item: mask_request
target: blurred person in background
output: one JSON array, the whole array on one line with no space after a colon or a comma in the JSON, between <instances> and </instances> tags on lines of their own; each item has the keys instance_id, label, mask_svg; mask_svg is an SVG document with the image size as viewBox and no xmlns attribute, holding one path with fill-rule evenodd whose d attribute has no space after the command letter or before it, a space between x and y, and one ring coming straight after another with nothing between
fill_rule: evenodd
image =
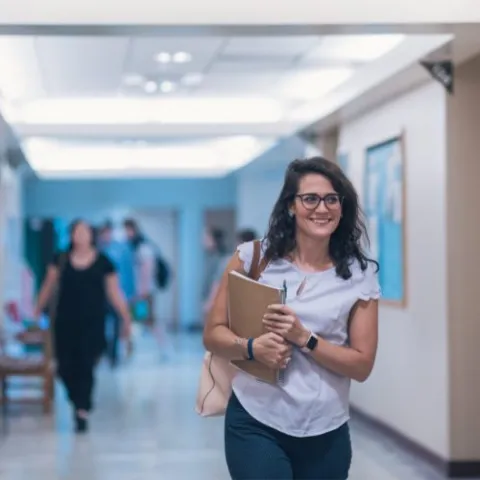
<instances>
[{"instance_id":1,"label":"blurred person in background","mask_svg":"<svg viewBox=\"0 0 480 480\"><path fill-rule=\"evenodd\" d=\"M120 287L125 298L130 302L134 297L135 292L134 269L134 262L133 253L128 244L113 238L113 225L111 221L107 221L99 228L99 250L107 256L114 265L118 275ZM107 309L107 329L109 333L107 336L107 352L112 368L116 367L118 363L118 347L120 332L121 320L114 307L108 302Z\"/></svg>"},{"instance_id":2,"label":"blurred person in background","mask_svg":"<svg viewBox=\"0 0 480 480\"><path fill-rule=\"evenodd\" d=\"M87 432L89 413L92 408L92 398L94 383L94 369L104 351L106 343L105 334L105 323L107 299L122 319L126 338L130 340L131 323L130 312L121 290L115 268L110 260L96 249L92 227L84 221L78 219L70 226L70 244L66 252L56 254L48 268L47 273L39 294L34 315L38 318L50 300L57 286L56 312L53 323L54 343L57 365L57 372L64 384L74 409L75 427L77 432Z\"/></svg>"},{"instance_id":3,"label":"blurred person in background","mask_svg":"<svg viewBox=\"0 0 480 480\"><path fill-rule=\"evenodd\" d=\"M156 256L155 251L152 245L141 231L135 219L129 218L124 221L125 233L133 251L134 257L134 267L135 289L133 300L133 304L139 301L146 301L147 309L147 314L146 325L151 328L155 326L155 314L156 274Z\"/></svg>"},{"instance_id":4,"label":"blurred person in background","mask_svg":"<svg viewBox=\"0 0 480 480\"><path fill-rule=\"evenodd\" d=\"M212 289L215 283L218 270L228 252L225 240L225 232L219 228L214 227L206 230L204 237L204 247L206 254L204 276L202 287L202 295L204 312L208 311L208 308ZM203 321L197 326L201 329L203 329Z\"/></svg>"},{"instance_id":5,"label":"blurred person in background","mask_svg":"<svg viewBox=\"0 0 480 480\"><path fill-rule=\"evenodd\" d=\"M239 230L236 235L236 243L235 248L239 245L244 243L253 241L258 238L257 234L255 230L248 228L244 228L246 229ZM218 269L216 273L215 282L220 282L222 276L231 258L231 252L227 252L223 257Z\"/></svg>"},{"instance_id":6,"label":"blurred person in background","mask_svg":"<svg viewBox=\"0 0 480 480\"><path fill-rule=\"evenodd\" d=\"M204 306L204 312L207 313L212 306L220 284L223 274L231 258L231 254L230 252L223 255L223 257L220 261L213 281L207 301ZM248 229L243 229L237 232L236 237L236 246L248 242L250 242L258 238L255 230L246 228Z\"/></svg>"}]
</instances>

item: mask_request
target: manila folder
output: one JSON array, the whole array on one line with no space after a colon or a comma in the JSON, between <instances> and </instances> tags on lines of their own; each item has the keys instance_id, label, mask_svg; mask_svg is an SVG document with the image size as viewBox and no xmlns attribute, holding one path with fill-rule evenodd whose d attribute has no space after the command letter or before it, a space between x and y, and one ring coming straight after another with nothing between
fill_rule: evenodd
<instances>
[{"instance_id":1,"label":"manila folder","mask_svg":"<svg viewBox=\"0 0 480 480\"><path fill-rule=\"evenodd\" d=\"M242 338L255 338L265 333L263 322L263 317L266 312L269 305L274 304L283 303L283 289L260 283L245 276L235 271L230 271L228 279L228 308L230 329L237 335ZM277 382L279 371L272 369L261 363L256 361L242 360L236 360L231 363L238 368L263 381L274 384Z\"/></svg>"}]
</instances>

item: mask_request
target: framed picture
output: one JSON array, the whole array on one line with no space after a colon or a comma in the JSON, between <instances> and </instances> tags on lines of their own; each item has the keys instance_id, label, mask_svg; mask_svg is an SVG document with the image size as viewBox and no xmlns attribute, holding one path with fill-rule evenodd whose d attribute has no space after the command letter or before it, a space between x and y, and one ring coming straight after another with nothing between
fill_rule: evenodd
<instances>
[{"instance_id":1,"label":"framed picture","mask_svg":"<svg viewBox=\"0 0 480 480\"><path fill-rule=\"evenodd\" d=\"M364 182L364 207L371 244L371 254L380 263L379 280L382 291L382 302L402 307L406 306L405 229L405 166L403 134L370 147L366 151Z\"/></svg>"}]
</instances>

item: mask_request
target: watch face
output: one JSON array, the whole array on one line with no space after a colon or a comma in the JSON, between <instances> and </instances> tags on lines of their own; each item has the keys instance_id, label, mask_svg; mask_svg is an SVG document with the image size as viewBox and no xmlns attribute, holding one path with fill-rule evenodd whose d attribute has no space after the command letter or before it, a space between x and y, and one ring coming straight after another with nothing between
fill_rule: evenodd
<instances>
[{"instance_id":1,"label":"watch face","mask_svg":"<svg viewBox=\"0 0 480 480\"><path fill-rule=\"evenodd\" d=\"M314 350L318 342L317 336L311 335L307 343L306 347L310 350Z\"/></svg>"}]
</instances>

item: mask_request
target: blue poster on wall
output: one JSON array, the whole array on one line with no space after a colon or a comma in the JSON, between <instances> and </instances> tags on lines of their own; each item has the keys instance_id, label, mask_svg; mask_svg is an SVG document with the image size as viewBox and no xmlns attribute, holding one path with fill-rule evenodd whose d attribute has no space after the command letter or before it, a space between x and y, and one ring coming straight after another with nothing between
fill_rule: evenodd
<instances>
[{"instance_id":1,"label":"blue poster on wall","mask_svg":"<svg viewBox=\"0 0 480 480\"><path fill-rule=\"evenodd\" d=\"M379 279L382 291L382 298L387 301L403 304L405 299L404 256L404 190L403 186L404 172L404 163L402 147L402 139L398 137L367 149L365 169L365 198L364 205L371 242L371 253L380 265Z\"/></svg>"}]
</instances>

